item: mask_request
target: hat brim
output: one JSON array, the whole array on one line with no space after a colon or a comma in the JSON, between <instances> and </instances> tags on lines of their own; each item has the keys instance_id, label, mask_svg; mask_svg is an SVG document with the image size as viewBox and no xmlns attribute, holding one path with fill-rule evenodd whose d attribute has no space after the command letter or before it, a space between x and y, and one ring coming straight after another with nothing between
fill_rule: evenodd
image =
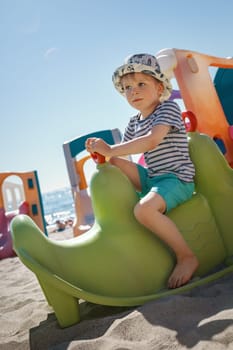
<instances>
[{"instance_id":1,"label":"hat brim","mask_svg":"<svg viewBox=\"0 0 233 350\"><path fill-rule=\"evenodd\" d=\"M129 64L125 64L116 69L112 77L113 83L118 92L119 92L123 95L125 95L123 87L121 81L122 77L128 74L137 73L142 73L147 74L162 82L164 87L164 90L162 95L161 98L163 101L168 99L170 97L172 90L172 86L168 78L160 71L154 68L147 65L135 63L131 63Z\"/></svg>"}]
</instances>

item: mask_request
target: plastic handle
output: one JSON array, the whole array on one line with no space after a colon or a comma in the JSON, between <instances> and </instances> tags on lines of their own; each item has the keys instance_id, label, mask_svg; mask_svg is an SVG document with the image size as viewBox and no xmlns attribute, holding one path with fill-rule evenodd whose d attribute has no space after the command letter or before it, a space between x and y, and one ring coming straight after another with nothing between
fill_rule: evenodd
<instances>
[{"instance_id":1,"label":"plastic handle","mask_svg":"<svg viewBox=\"0 0 233 350\"><path fill-rule=\"evenodd\" d=\"M185 111L183 112L182 113L182 118L184 122L185 126L187 132L192 132L197 130L197 119L194 113L190 111Z\"/></svg>"},{"instance_id":2,"label":"plastic handle","mask_svg":"<svg viewBox=\"0 0 233 350\"><path fill-rule=\"evenodd\" d=\"M96 162L94 163L101 164L105 163L105 156L102 155L96 152L92 153L91 154L92 159Z\"/></svg>"}]
</instances>

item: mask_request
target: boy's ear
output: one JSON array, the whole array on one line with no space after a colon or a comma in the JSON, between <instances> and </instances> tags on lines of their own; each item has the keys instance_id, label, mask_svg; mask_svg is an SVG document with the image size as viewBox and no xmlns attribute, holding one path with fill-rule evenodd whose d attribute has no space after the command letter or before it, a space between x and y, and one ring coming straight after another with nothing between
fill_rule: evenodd
<instances>
[{"instance_id":1,"label":"boy's ear","mask_svg":"<svg viewBox=\"0 0 233 350\"><path fill-rule=\"evenodd\" d=\"M159 93L162 94L164 90L164 86L163 83L160 83L159 86Z\"/></svg>"}]
</instances>

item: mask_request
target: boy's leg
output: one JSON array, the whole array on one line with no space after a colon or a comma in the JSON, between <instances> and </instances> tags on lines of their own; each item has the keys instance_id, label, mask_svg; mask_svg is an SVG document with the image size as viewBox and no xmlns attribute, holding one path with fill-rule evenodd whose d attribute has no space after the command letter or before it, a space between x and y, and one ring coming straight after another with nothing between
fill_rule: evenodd
<instances>
[{"instance_id":1,"label":"boy's leg","mask_svg":"<svg viewBox=\"0 0 233 350\"><path fill-rule=\"evenodd\" d=\"M190 279L198 266L198 261L174 223L168 217L163 214L166 209L166 204L163 198L158 194L154 192L151 192L141 199L135 207L135 216L139 222L153 232L167 244L175 252L177 263L169 279L168 284L168 288L175 288L187 283Z\"/></svg>"},{"instance_id":2,"label":"boy's leg","mask_svg":"<svg viewBox=\"0 0 233 350\"><path fill-rule=\"evenodd\" d=\"M110 162L111 164L116 166L120 169L121 169L123 173L127 176L134 186L136 190L140 192L141 190L141 186L140 177L138 171L137 164L133 162L126 159L114 157L113 156L110 160Z\"/></svg>"}]
</instances>

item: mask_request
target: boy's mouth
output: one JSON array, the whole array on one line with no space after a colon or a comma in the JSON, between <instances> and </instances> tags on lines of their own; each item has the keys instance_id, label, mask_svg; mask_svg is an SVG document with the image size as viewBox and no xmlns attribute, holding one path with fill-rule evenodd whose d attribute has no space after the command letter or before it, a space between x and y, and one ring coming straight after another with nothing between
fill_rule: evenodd
<instances>
[{"instance_id":1,"label":"boy's mouth","mask_svg":"<svg viewBox=\"0 0 233 350\"><path fill-rule=\"evenodd\" d=\"M138 98L136 99L135 99L131 102L137 102L142 101L142 98Z\"/></svg>"}]
</instances>

